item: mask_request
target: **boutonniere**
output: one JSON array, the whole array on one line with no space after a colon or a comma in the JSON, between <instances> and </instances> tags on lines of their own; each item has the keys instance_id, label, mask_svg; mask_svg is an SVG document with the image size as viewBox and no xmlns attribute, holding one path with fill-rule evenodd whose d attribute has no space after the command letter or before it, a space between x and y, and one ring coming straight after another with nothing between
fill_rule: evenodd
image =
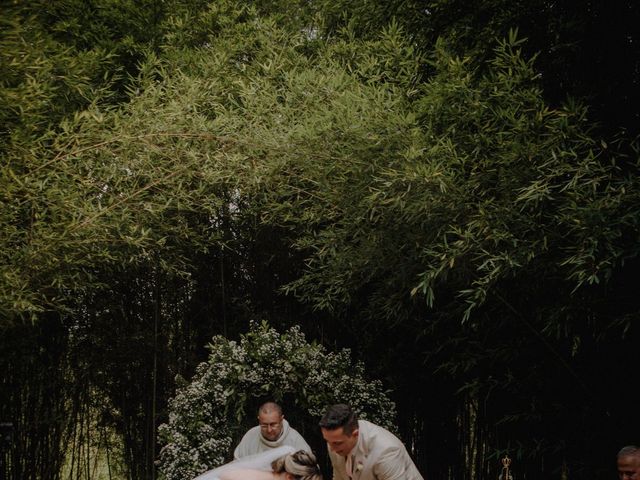
<instances>
[{"instance_id":1,"label":"boutonniere","mask_svg":"<svg viewBox=\"0 0 640 480\"><path fill-rule=\"evenodd\" d=\"M364 467L363 463L361 462L357 462L355 470L356 472L360 472Z\"/></svg>"}]
</instances>

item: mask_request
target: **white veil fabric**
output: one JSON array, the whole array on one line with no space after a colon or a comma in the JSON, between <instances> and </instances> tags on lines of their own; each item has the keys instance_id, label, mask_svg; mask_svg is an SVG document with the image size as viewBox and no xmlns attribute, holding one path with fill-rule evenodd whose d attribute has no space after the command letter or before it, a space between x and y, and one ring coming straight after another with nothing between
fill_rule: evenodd
<instances>
[{"instance_id":1,"label":"white veil fabric","mask_svg":"<svg viewBox=\"0 0 640 480\"><path fill-rule=\"evenodd\" d=\"M282 446L267 451L241 458L206 472L193 479L194 480L218 480L220 474L231 470L242 469L250 469L271 472L271 463L275 460L285 455L295 452L296 448L289 446Z\"/></svg>"}]
</instances>

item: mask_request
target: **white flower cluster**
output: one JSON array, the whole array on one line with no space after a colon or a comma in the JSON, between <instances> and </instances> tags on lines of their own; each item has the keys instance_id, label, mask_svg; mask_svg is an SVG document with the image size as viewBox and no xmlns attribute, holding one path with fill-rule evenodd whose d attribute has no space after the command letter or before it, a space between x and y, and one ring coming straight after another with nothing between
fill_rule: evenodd
<instances>
[{"instance_id":1,"label":"white flower cluster","mask_svg":"<svg viewBox=\"0 0 640 480\"><path fill-rule=\"evenodd\" d=\"M160 427L160 436L163 447L160 454L160 468L166 480L182 480L194 477L207 470L218 466L228 459L239 423L236 415L243 413L248 399L268 394L276 400L287 394L293 395L312 417L320 417L328 405L335 403L349 403L365 418L392 429L395 416L395 405L387 397L380 382L365 379L363 364L352 362L348 349L335 353L327 352L322 346L308 343L298 327L294 327L282 334L263 323L252 325L250 331L241 337L240 342L231 341L221 336L214 337L209 347L211 352L208 361L199 365L191 382L180 388L169 404L169 422Z\"/></svg>"}]
</instances>

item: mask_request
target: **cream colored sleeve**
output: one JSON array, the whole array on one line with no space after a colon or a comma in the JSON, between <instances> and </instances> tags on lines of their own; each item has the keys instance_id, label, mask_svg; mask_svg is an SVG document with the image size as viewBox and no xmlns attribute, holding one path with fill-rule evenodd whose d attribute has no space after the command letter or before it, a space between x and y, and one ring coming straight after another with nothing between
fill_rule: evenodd
<instances>
[{"instance_id":1,"label":"cream colored sleeve","mask_svg":"<svg viewBox=\"0 0 640 480\"><path fill-rule=\"evenodd\" d=\"M421 478L415 469L413 463L405 450L398 448L393 448L387 450L376 462L374 469L375 478L381 480L404 480L408 479Z\"/></svg>"}]
</instances>

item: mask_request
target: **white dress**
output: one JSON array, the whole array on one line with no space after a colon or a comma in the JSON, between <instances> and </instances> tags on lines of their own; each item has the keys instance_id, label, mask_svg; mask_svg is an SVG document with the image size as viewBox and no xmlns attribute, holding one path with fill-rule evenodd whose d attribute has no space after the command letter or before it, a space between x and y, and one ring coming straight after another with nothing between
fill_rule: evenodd
<instances>
[{"instance_id":1,"label":"white dress","mask_svg":"<svg viewBox=\"0 0 640 480\"><path fill-rule=\"evenodd\" d=\"M283 446L253 455L241 458L206 472L198 476L193 480L217 480L222 473L239 469L249 469L271 472L271 463L275 460L285 455L295 452L296 448L289 446Z\"/></svg>"}]
</instances>

